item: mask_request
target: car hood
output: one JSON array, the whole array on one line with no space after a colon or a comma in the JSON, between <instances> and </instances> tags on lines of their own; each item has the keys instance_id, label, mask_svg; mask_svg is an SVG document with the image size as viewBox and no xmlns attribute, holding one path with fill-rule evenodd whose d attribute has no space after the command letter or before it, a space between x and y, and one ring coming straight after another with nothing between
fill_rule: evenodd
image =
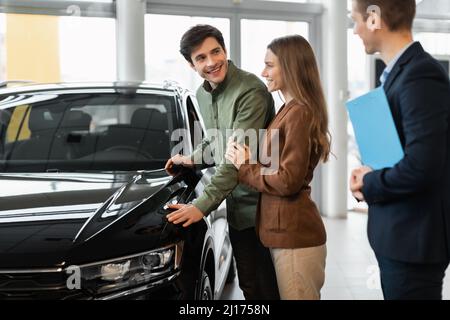
<instances>
[{"instance_id":1,"label":"car hood","mask_svg":"<svg viewBox=\"0 0 450 320\"><path fill-rule=\"evenodd\" d=\"M160 210L170 198L172 193L179 187L180 182L167 176L162 171L154 172L117 174L113 173L58 173L24 174L0 174L1 195L0 200L0 269L17 268L62 267L66 265L82 264L116 258L153 249L173 240L163 232L167 227L164 213Z\"/></svg>"}]
</instances>

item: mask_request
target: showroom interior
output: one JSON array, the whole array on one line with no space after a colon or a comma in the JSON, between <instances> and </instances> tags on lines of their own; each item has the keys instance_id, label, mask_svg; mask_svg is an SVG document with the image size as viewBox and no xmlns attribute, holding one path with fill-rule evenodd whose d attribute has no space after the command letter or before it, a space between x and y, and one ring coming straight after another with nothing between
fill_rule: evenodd
<instances>
[{"instance_id":1,"label":"showroom interior","mask_svg":"<svg viewBox=\"0 0 450 320\"><path fill-rule=\"evenodd\" d=\"M194 93L202 81L179 53L179 42L185 30L197 24L211 24L223 32L229 58L238 66L261 77L267 44L274 38L292 34L300 34L310 42L317 57L327 101L333 155L328 163L320 166L315 173L312 196L319 208L328 234L327 247L326 281L322 291L322 300L383 300L376 258L367 239L368 208L366 204L357 202L348 189L349 173L361 163L351 124L348 119L345 103L375 88L378 77L376 65L377 57L366 55L360 38L353 34L353 23L350 18L351 0L86 0L0 0L0 82L19 81L25 86L29 83L84 83L139 82L157 83L174 82ZM446 0L418 0L417 15L414 26L414 37L430 53L449 67L450 60L450 2ZM236 279L224 287L221 299L240 301L243 297ZM443 297L450 300L450 277L446 276ZM279 95L273 94L277 109L282 105Z\"/></svg>"}]
</instances>

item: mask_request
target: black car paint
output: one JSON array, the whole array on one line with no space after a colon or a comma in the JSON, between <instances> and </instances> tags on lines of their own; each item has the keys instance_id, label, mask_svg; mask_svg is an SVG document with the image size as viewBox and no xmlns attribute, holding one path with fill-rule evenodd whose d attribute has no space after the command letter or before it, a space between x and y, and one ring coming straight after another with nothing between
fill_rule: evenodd
<instances>
[{"instance_id":1,"label":"black car paint","mask_svg":"<svg viewBox=\"0 0 450 320\"><path fill-rule=\"evenodd\" d=\"M213 227L216 222L224 219L223 214L214 215L187 229L168 223L165 216L169 212L163 208L167 202L176 197L178 203L186 203L194 199L199 191L193 190L200 185L200 191L207 182L203 173L184 169L176 178L168 177L163 170L157 171L99 172L0 173L0 188L7 188L10 183L21 184L21 192L12 192L0 198L0 276L2 270L33 270L41 268L65 268L72 265L81 265L135 254L167 246L182 241L183 251L179 270L174 270L174 278L168 283L152 287L124 298L167 298L190 299L199 298L199 280L205 270L209 273L213 286L218 283L219 273L228 272L228 266L221 266L216 258ZM4 280L0 277L0 298L100 298L88 294L60 296L55 292L47 296L24 292L19 295L8 295ZM227 234L224 244L228 249L224 257L230 261L231 251ZM216 294L215 298L220 298L221 289L212 287ZM106 219L101 217L108 210L112 211ZM13 213L17 214L11 221L5 222ZM54 208L63 207L56 212ZM178 112L183 113L179 105ZM19 212L29 210L24 214Z\"/></svg>"}]
</instances>

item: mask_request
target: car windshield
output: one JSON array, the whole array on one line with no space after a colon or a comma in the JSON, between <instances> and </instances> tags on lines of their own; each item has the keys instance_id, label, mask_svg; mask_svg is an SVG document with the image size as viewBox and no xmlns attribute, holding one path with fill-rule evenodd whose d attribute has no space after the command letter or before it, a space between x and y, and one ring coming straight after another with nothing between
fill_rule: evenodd
<instances>
[{"instance_id":1,"label":"car windshield","mask_svg":"<svg viewBox=\"0 0 450 320\"><path fill-rule=\"evenodd\" d=\"M90 93L64 94L41 93L32 95L18 95L6 97L0 103L0 172L26 172L89 171L93 170L110 171L153 170L163 168L173 146L170 137L177 124L176 100L173 96L153 94Z\"/></svg>"}]
</instances>

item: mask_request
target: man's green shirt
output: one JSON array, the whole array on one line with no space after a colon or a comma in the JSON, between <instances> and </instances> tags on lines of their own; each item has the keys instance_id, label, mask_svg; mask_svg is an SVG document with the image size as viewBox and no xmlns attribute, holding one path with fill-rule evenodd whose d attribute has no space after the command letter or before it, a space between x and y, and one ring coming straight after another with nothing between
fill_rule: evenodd
<instances>
[{"instance_id":1,"label":"man's green shirt","mask_svg":"<svg viewBox=\"0 0 450 320\"><path fill-rule=\"evenodd\" d=\"M263 82L254 75L239 69L229 60L227 76L219 86L213 90L207 81L197 90L197 98L202 116L207 130L217 129L225 140L227 131L241 129L245 131L252 129L259 133L259 129L265 129L273 118L275 114L273 99ZM225 163L224 155L226 150L227 141L222 141L219 148L211 148L218 151L213 154L217 170L211 179L211 183L206 187L203 193L193 204L206 215L216 209L226 198L228 220L229 224L238 231L255 226L256 205L259 199L259 193L238 183L238 172L233 165ZM202 158L203 153L212 142L206 137L191 156L195 163L203 163Z\"/></svg>"}]
</instances>

